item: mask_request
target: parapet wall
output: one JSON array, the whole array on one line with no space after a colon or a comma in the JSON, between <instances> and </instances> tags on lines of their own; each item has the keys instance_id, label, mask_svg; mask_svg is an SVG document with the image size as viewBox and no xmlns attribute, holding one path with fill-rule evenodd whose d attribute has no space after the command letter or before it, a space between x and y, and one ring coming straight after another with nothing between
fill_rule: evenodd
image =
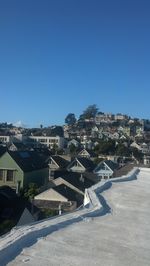
<instances>
[{"instance_id":1,"label":"parapet wall","mask_svg":"<svg viewBox=\"0 0 150 266\"><path fill-rule=\"evenodd\" d=\"M108 180L101 181L95 185L91 187L90 188L85 190L84 203L84 205L85 207L90 206L94 208L101 208L102 206L99 199L98 194L105 190L109 189L112 183L121 182L123 182L128 181L136 179L136 177L139 171L140 171L139 168L133 168L128 174L121 177L112 178Z\"/></svg>"},{"instance_id":2,"label":"parapet wall","mask_svg":"<svg viewBox=\"0 0 150 266\"><path fill-rule=\"evenodd\" d=\"M11 232L4 236L0 238L0 265L2 266L6 265L9 261L13 260L23 249L32 245L37 242L41 238L43 238L55 231L61 230L61 229L66 227L74 223L80 222L88 217L91 217L99 215L103 215L111 210L107 203L101 194L104 191L108 189L112 186L112 183L119 182L123 182L132 180L136 179L138 174L139 170L138 168L134 168L128 175L117 178L113 178L109 180L105 181L101 181L95 185L85 191L84 206L73 212L65 214L51 218L38 222L33 223L29 225L19 227L15 227Z\"/></svg>"}]
</instances>

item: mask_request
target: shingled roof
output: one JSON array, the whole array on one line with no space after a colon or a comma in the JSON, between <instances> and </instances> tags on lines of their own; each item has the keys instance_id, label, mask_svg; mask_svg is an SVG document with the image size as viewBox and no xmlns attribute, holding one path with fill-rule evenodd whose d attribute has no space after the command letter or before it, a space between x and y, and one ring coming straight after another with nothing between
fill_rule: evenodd
<instances>
[{"instance_id":1,"label":"shingled roof","mask_svg":"<svg viewBox=\"0 0 150 266\"><path fill-rule=\"evenodd\" d=\"M67 172L58 171L56 172L55 173L54 179L55 177L55 179L59 177L60 177L66 181L71 184L75 187L84 192L85 188L88 188L95 184L95 180L89 179L86 174L88 173L82 173L82 174L74 172L70 172L66 171Z\"/></svg>"},{"instance_id":2,"label":"shingled roof","mask_svg":"<svg viewBox=\"0 0 150 266\"><path fill-rule=\"evenodd\" d=\"M8 151L9 155L11 156L21 169L25 172L29 172L45 168L49 167L48 166L45 162L42 157L41 157L34 151Z\"/></svg>"},{"instance_id":3,"label":"shingled roof","mask_svg":"<svg viewBox=\"0 0 150 266\"><path fill-rule=\"evenodd\" d=\"M116 163L110 160L106 160L104 161L110 169L114 171L115 170L120 167L119 166L117 163Z\"/></svg>"},{"instance_id":4,"label":"shingled roof","mask_svg":"<svg viewBox=\"0 0 150 266\"><path fill-rule=\"evenodd\" d=\"M86 171L93 171L95 167L95 165L93 161L87 158L83 157L77 157L73 159L71 163L70 161L70 164L69 164L67 169L69 170L71 168L75 161L77 161L84 167Z\"/></svg>"},{"instance_id":5,"label":"shingled roof","mask_svg":"<svg viewBox=\"0 0 150 266\"><path fill-rule=\"evenodd\" d=\"M94 170L94 173L98 173L96 172L100 170L102 165L105 165L113 172L119 168L119 165L116 163L110 160L103 160L105 161L101 161Z\"/></svg>"},{"instance_id":6,"label":"shingled roof","mask_svg":"<svg viewBox=\"0 0 150 266\"><path fill-rule=\"evenodd\" d=\"M60 185L59 185L55 187L53 187L53 191L54 190L66 198L70 201L77 201L78 203L78 193L81 198L81 196L78 192L63 184L62 184Z\"/></svg>"},{"instance_id":7,"label":"shingled roof","mask_svg":"<svg viewBox=\"0 0 150 266\"><path fill-rule=\"evenodd\" d=\"M68 165L70 162L69 162L60 156L56 155L52 156L51 155L51 159L55 161L53 162L57 162L56 163L59 167L61 169L65 169Z\"/></svg>"},{"instance_id":8,"label":"shingled roof","mask_svg":"<svg viewBox=\"0 0 150 266\"><path fill-rule=\"evenodd\" d=\"M7 151L7 147L0 146L0 157Z\"/></svg>"}]
</instances>

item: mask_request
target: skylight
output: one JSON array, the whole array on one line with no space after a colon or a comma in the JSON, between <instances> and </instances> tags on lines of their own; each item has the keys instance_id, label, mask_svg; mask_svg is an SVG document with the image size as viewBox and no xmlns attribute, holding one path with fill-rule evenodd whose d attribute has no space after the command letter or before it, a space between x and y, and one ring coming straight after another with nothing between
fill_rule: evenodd
<instances>
[{"instance_id":1,"label":"skylight","mask_svg":"<svg viewBox=\"0 0 150 266\"><path fill-rule=\"evenodd\" d=\"M19 152L19 153L22 159L23 158L29 158L30 156L30 154L26 151L22 152Z\"/></svg>"}]
</instances>

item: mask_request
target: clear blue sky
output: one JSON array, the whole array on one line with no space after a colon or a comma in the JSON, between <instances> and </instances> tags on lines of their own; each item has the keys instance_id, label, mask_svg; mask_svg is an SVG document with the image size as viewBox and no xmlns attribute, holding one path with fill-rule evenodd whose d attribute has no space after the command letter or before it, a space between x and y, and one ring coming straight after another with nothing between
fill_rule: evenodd
<instances>
[{"instance_id":1,"label":"clear blue sky","mask_svg":"<svg viewBox=\"0 0 150 266\"><path fill-rule=\"evenodd\" d=\"M99 107L100 111L116 113L120 112L128 114L134 117L150 118L150 13L150 0L140 0L46 0L0 0L0 96L1 100L0 105L0 122L15 122L20 120L25 124L30 126L58 124L63 124L65 116L70 112L75 113L78 117L87 106L91 104L95 104Z\"/></svg>"}]
</instances>

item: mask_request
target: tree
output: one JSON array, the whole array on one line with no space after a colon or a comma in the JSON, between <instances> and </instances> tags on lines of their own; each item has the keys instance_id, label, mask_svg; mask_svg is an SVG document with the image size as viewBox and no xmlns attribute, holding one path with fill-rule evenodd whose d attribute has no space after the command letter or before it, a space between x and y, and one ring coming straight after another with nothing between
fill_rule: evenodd
<instances>
[{"instance_id":1,"label":"tree","mask_svg":"<svg viewBox=\"0 0 150 266\"><path fill-rule=\"evenodd\" d=\"M55 142L53 145L53 148L51 149L52 153L54 153L56 156L58 151L58 146Z\"/></svg>"},{"instance_id":2,"label":"tree","mask_svg":"<svg viewBox=\"0 0 150 266\"><path fill-rule=\"evenodd\" d=\"M99 140L99 144L97 144L94 150L97 155L102 154L106 155L111 154L111 155L115 153L115 141L111 140Z\"/></svg>"},{"instance_id":3,"label":"tree","mask_svg":"<svg viewBox=\"0 0 150 266\"><path fill-rule=\"evenodd\" d=\"M80 115L80 119L82 120L86 119L95 118L96 114L97 114L99 109L97 108L96 104L92 104L94 105L89 105L86 109L86 110L82 112L84 113Z\"/></svg>"},{"instance_id":4,"label":"tree","mask_svg":"<svg viewBox=\"0 0 150 266\"><path fill-rule=\"evenodd\" d=\"M69 125L74 125L76 121L75 114L74 113L69 113L66 117L65 119L65 123Z\"/></svg>"},{"instance_id":5,"label":"tree","mask_svg":"<svg viewBox=\"0 0 150 266\"><path fill-rule=\"evenodd\" d=\"M78 149L72 142L69 147L69 150L71 155L75 155L77 152Z\"/></svg>"},{"instance_id":6,"label":"tree","mask_svg":"<svg viewBox=\"0 0 150 266\"><path fill-rule=\"evenodd\" d=\"M117 145L116 151L116 155L120 156L129 157L131 156L131 152L129 148L125 147L124 145L120 143L120 144Z\"/></svg>"},{"instance_id":7,"label":"tree","mask_svg":"<svg viewBox=\"0 0 150 266\"><path fill-rule=\"evenodd\" d=\"M52 128L51 127L51 131L50 136L56 136L63 137L64 136L64 132L62 126L56 126Z\"/></svg>"},{"instance_id":8,"label":"tree","mask_svg":"<svg viewBox=\"0 0 150 266\"><path fill-rule=\"evenodd\" d=\"M142 152L137 149L133 147L132 147L131 151L133 156L134 156L134 158L140 162L142 162L143 156Z\"/></svg>"},{"instance_id":9,"label":"tree","mask_svg":"<svg viewBox=\"0 0 150 266\"><path fill-rule=\"evenodd\" d=\"M39 190L36 183L30 183L27 190L26 190L24 194L25 198L32 200L36 194L37 195L39 192Z\"/></svg>"}]
</instances>

